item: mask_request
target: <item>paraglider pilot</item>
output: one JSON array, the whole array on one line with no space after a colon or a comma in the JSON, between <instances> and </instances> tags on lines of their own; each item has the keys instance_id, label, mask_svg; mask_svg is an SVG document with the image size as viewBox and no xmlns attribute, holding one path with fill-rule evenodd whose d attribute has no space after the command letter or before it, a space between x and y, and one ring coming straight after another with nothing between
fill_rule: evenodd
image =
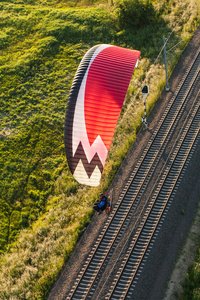
<instances>
[{"instance_id":1,"label":"paraglider pilot","mask_svg":"<svg viewBox=\"0 0 200 300\"><path fill-rule=\"evenodd\" d=\"M102 192L100 195L100 201L98 200L96 201L93 207L99 214L104 210L106 209L107 205L107 198Z\"/></svg>"}]
</instances>

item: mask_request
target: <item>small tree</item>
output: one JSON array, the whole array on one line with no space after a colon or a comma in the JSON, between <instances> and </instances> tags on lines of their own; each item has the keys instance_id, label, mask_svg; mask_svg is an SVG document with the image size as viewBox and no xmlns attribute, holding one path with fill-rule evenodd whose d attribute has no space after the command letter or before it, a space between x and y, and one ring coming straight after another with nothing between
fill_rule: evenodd
<instances>
[{"instance_id":1,"label":"small tree","mask_svg":"<svg viewBox=\"0 0 200 300\"><path fill-rule=\"evenodd\" d=\"M117 5L118 9L118 17L119 25L124 28L141 28L149 24L153 21L156 20L156 13L153 4L148 0L124 0Z\"/></svg>"}]
</instances>

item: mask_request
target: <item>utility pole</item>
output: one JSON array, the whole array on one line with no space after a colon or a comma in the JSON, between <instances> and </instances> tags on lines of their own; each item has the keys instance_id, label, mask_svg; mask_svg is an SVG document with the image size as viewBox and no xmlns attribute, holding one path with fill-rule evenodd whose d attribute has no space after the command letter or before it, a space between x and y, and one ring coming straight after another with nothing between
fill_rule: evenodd
<instances>
[{"instance_id":1,"label":"utility pole","mask_svg":"<svg viewBox=\"0 0 200 300\"><path fill-rule=\"evenodd\" d=\"M166 51L166 40L167 40L164 36L163 40L164 44L164 55L165 65L166 79L166 91L169 91L170 90L168 82L167 68L167 64Z\"/></svg>"},{"instance_id":2,"label":"utility pole","mask_svg":"<svg viewBox=\"0 0 200 300\"><path fill-rule=\"evenodd\" d=\"M142 89L143 98L144 106L144 110L145 116L140 118L142 119L141 120L144 125L145 123L145 128L148 129L147 121L146 116L147 118L146 113L146 97L148 96L149 92L149 88L146 84Z\"/></svg>"}]
</instances>

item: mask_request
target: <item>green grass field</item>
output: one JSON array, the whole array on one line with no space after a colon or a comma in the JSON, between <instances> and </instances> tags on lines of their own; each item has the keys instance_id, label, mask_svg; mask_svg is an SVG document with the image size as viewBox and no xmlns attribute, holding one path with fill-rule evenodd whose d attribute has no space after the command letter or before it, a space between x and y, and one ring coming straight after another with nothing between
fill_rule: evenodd
<instances>
[{"instance_id":1,"label":"green grass field","mask_svg":"<svg viewBox=\"0 0 200 300\"><path fill-rule=\"evenodd\" d=\"M163 36L171 35L167 45L168 50L177 45L174 50L168 52L168 67L170 75L180 56L180 52L175 51L184 49L199 23L200 4L198 0L174 1L116 1L112 6L110 2L86 0L77 1L29 0L13 0L0 2L0 163L1 169L0 178L0 299L46 299L49 290L75 246L78 239L91 219L93 203L102 189L107 189L124 157L132 144L141 125L141 117L143 106L140 90L144 84L149 84L151 93L148 98L148 112L150 111L165 85L165 76L163 54L158 56L163 45ZM85 187L77 183L70 174L65 156L64 141L64 126L65 112L70 86L81 59L89 48L100 43L107 43L141 51L140 63L131 81L103 174L100 186L96 188Z\"/></svg>"}]
</instances>

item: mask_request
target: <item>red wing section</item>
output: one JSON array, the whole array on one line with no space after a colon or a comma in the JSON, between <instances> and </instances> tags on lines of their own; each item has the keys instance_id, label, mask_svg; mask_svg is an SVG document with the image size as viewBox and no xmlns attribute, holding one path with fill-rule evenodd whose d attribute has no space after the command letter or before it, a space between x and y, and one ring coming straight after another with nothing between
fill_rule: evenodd
<instances>
[{"instance_id":1,"label":"red wing section","mask_svg":"<svg viewBox=\"0 0 200 300\"><path fill-rule=\"evenodd\" d=\"M102 44L91 48L86 54L81 62L76 74L71 88L66 112L65 139L66 153L70 170L78 182L92 186L98 186L100 181L101 175L112 140L117 122L126 94L135 66L140 56L140 52L136 50L131 50L114 46Z\"/></svg>"}]
</instances>

